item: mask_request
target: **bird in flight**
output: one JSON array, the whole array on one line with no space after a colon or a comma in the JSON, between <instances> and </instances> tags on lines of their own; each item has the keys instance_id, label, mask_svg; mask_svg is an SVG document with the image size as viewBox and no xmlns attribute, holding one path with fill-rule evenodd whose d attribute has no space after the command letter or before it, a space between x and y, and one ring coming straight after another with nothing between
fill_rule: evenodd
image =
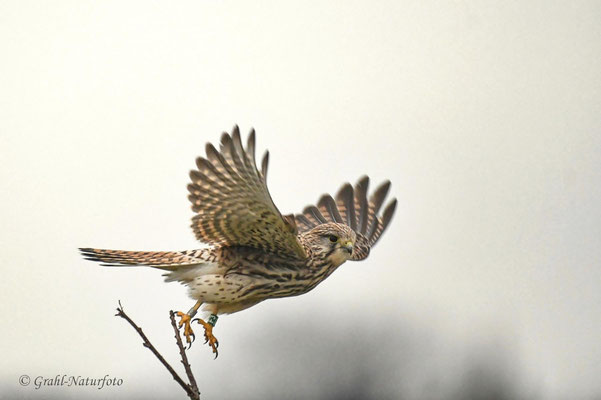
<instances>
[{"instance_id":1,"label":"bird in flight","mask_svg":"<svg viewBox=\"0 0 601 400\"><path fill-rule=\"evenodd\" d=\"M196 321L203 326L205 339L217 358L219 344L212 331L220 315L241 311L268 299L301 295L310 291L347 260L357 261L365 259L390 222L396 206L396 199L391 200L379 214L390 187L390 181L383 182L368 198L369 177L364 176L353 186L347 182L340 188L335 197L323 195L316 204L308 206L299 214L282 215L271 199L266 182L269 153L265 151L259 171L255 159L255 131L251 130L244 148L236 125L231 134L223 133L218 151L210 142L206 146L206 157L196 158L197 169L190 171L189 198L195 215L192 219L192 228L197 239L210 247L195 250L175 251L131 251L79 248L85 259L100 262L106 266L146 266L165 270L166 281L177 281L187 286L189 295L196 303L187 313L176 312L187 343L191 345L195 337L191 324ZM201 306L209 319L194 318Z\"/></svg>"}]
</instances>

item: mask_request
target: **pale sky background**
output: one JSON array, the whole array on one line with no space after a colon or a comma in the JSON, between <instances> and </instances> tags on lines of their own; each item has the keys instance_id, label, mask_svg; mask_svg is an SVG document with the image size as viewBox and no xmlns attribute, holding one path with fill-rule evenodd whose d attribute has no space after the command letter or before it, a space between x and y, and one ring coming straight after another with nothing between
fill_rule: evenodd
<instances>
[{"instance_id":1,"label":"pale sky background","mask_svg":"<svg viewBox=\"0 0 601 400\"><path fill-rule=\"evenodd\" d=\"M167 314L170 309L187 310L193 303L181 285L163 283L160 272L148 269L108 269L80 259L76 247L154 250L199 248L189 228L188 173L207 141L217 143L221 132L238 123L245 137L251 126L256 128L258 149L272 152L268 180L273 199L283 213L296 212L342 184L368 173L374 184L389 178L399 203L392 225L364 263L347 263L309 295L267 302L243 312L220 318L215 332L221 343L217 361L199 340L189 353L204 399L324 398L451 398L487 379L503 388L505 398L556 399L601 399L601 2L520 1L258 2L201 0L172 2L88 1L0 1L0 223L0 305L1 323L0 394L23 398L182 398L183 393L125 322L113 316L118 299L175 367L180 367ZM22 375L53 377L61 374L123 378L123 386L109 389L19 386Z\"/></svg>"}]
</instances>

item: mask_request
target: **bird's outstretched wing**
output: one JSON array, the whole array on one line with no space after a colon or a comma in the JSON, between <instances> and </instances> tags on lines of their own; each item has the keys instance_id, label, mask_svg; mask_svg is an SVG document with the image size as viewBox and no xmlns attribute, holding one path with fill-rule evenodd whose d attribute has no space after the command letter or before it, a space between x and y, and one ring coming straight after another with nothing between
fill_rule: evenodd
<instances>
[{"instance_id":1,"label":"bird's outstretched wing","mask_svg":"<svg viewBox=\"0 0 601 400\"><path fill-rule=\"evenodd\" d=\"M266 183L266 177L269 153L265 152L261 165L261 171L257 170L255 158L255 131L251 131L248 138L246 149L242 146L239 129L235 126L231 135L223 132L219 152L210 142L206 146L206 158L200 157L196 160L197 169L190 172L192 182L188 186L192 208L197 214L192 218L192 227L197 239L210 245L229 246L245 246L288 257L305 258L306 254L296 236L297 230L293 217L283 217L271 199Z\"/></svg>"},{"instance_id":2,"label":"bird's outstretched wing","mask_svg":"<svg viewBox=\"0 0 601 400\"><path fill-rule=\"evenodd\" d=\"M331 222L342 223L353 229L357 236L352 255L352 260L361 260L367 257L371 248L377 241L387 227L393 215L396 205L396 199L392 199L385 208L382 215L378 215L390 188L390 182L386 181L379 186L368 199L367 197L369 181L369 177L365 176L358 181L354 187L348 183L344 184L338 192L335 199L325 193L315 205L307 206L302 213L295 216L297 226L300 232L305 232L320 224Z\"/></svg>"}]
</instances>

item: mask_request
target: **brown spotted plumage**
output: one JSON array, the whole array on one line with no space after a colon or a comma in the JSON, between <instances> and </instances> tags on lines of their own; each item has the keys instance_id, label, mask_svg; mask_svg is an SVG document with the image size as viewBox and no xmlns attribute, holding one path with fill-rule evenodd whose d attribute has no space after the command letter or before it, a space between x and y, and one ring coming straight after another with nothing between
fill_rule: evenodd
<instances>
[{"instance_id":1,"label":"brown spotted plumage","mask_svg":"<svg viewBox=\"0 0 601 400\"><path fill-rule=\"evenodd\" d=\"M243 147L238 127L234 127L232 134L223 133L219 151L209 143L206 147L206 157L199 157L196 161L197 169L190 172L189 199L196 214L192 219L192 227L197 239L211 247L197 250L157 252L108 250L88 248L80 249L86 259L100 262L108 266L149 266L165 270L166 281L178 281L188 286L190 296L198 302L188 313L179 313L187 340L190 344L194 334L190 324L199 307L212 315L207 322L199 320L205 329L205 337L217 355L217 342L211 332L218 315L236 312L252 306L266 299L299 295L309 291L326 278L345 261L365 259L391 221L397 203L393 198L379 214L391 184L387 180L369 195L369 178L365 176L353 186L348 183L342 186L335 197L323 195L315 205L306 207L300 215L282 215L272 201L266 183L268 152L263 157L260 171L255 165L255 134L253 129Z\"/></svg>"},{"instance_id":2,"label":"brown spotted plumage","mask_svg":"<svg viewBox=\"0 0 601 400\"><path fill-rule=\"evenodd\" d=\"M237 126L230 137L226 132L222 136L219 152L210 142L206 147L206 158L200 157L195 161L198 169L190 172L192 182L188 186L192 208L197 214L193 219L192 227L198 240L212 246L243 246L252 247L270 253L305 258L304 251L297 238L295 226L282 217L271 198L266 185L266 177L268 161L268 151L263 158L261 172L255 166L255 134L253 129L248 137L246 150L243 147Z\"/></svg>"}]
</instances>

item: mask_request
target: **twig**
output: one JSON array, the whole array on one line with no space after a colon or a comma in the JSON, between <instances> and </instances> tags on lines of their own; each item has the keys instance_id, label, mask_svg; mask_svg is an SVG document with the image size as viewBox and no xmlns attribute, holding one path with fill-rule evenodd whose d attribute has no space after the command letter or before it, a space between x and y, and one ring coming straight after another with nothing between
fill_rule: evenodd
<instances>
[{"instance_id":1,"label":"twig","mask_svg":"<svg viewBox=\"0 0 601 400\"><path fill-rule=\"evenodd\" d=\"M187 375L191 384L187 384L177 373L157 350L148 339L140 327L136 325L133 321L124 311L120 301L116 316L118 316L124 319L133 327L143 340L143 346L150 350L170 373L175 381L185 390L189 398L193 400L200 400L200 394L196 382L189 365L177 326L175 323L174 315L173 311L170 311L170 318L176 334L176 340L184 366Z\"/></svg>"},{"instance_id":2,"label":"twig","mask_svg":"<svg viewBox=\"0 0 601 400\"><path fill-rule=\"evenodd\" d=\"M186 373L190 382L190 387L198 393L197 383L196 382L186 355L185 348L182 342L179 330L176 324L174 311L170 310L170 315L171 323L174 329L176 342L181 356L181 361L184 367Z\"/></svg>"}]
</instances>

